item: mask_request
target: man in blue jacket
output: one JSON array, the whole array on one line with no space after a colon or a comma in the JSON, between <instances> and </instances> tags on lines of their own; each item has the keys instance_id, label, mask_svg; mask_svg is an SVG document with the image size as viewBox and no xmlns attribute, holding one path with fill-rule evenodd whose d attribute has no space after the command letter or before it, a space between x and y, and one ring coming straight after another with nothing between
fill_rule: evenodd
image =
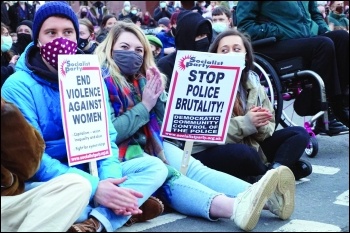
<instances>
[{"instance_id":1,"label":"man in blue jacket","mask_svg":"<svg viewBox=\"0 0 350 233\"><path fill-rule=\"evenodd\" d=\"M117 133L110 121L108 128L113 156L97 161L98 177L90 174L87 163L70 167L67 162L67 152L61 113L57 66L58 66L58 54L72 54L81 53L77 49L77 43L79 36L79 25L77 17L69 5L65 2L53 1L44 4L36 13L33 24L33 42L26 49L17 63L16 72L7 79L2 88L2 95L6 100L15 104L20 110L28 122L38 131L45 141L46 147L38 170L30 181L35 182L45 182L64 174L75 173L85 178L91 183L92 193L90 197L90 203L77 221L68 231L77 232L114 231L124 225L132 215L137 215L142 213L139 207L163 184L168 173L167 169L161 160L155 157L147 158L139 158L123 162L118 161L118 149L115 143ZM52 49L58 45L64 45L69 44L71 49ZM106 103L110 99L105 95Z\"/></svg>"}]
</instances>

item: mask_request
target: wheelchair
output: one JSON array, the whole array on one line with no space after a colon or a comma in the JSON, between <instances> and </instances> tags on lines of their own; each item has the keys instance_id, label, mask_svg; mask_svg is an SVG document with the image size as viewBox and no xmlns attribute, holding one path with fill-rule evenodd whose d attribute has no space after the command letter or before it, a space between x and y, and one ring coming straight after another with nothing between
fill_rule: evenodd
<instances>
[{"instance_id":1,"label":"wheelchair","mask_svg":"<svg viewBox=\"0 0 350 233\"><path fill-rule=\"evenodd\" d=\"M276 129L279 125L284 128L292 126L302 126L306 129L310 136L310 140L305 150L305 154L309 157L315 157L318 152L318 142L314 130L315 122L319 117L323 117L325 124L326 133L328 130L328 107L327 103L324 83L321 77L313 71L303 69L302 64L302 57L297 57L282 61L276 61L269 57L260 53L254 52L255 61L254 62L254 70L260 78L260 82L265 88L267 94L275 110ZM299 116L294 109L294 102L298 95L305 89L312 88L315 83L318 88L320 95L319 111L314 116ZM253 41L252 43L253 49L258 46L262 46L276 42L276 38L272 37Z\"/></svg>"}]
</instances>

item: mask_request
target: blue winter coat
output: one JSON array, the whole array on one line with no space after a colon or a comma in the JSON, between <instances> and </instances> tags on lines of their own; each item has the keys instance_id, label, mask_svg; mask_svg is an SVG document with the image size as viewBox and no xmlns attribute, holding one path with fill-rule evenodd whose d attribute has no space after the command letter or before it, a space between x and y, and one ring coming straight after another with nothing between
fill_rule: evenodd
<instances>
[{"instance_id":1,"label":"blue winter coat","mask_svg":"<svg viewBox=\"0 0 350 233\"><path fill-rule=\"evenodd\" d=\"M88 163L78 165L72 167L68 166L66 146L63 126L62 122L58 80L58 74L50 72L43 62L38 48L32 42L26 49L19 59L16 65L16 72L9 77L4 84L1 90L1 94L7 101L15 104L20 110L28 122L36 128L42 136L46 144L46 148L39 168L35 175L30 180L34 182L41 182L50 180L53 178L66 173L77 173L87 178L91 183L93 191L91 197L95 194L99 180L103 180L109 178L118 178L122 177L122 172L121 165L118 159L118 149L115 143L117 134L111 122L109 124L109 130L111 145L113 156L98 161L97 164L99 173L99 177L95 177L89 174L89 170ZM109 103L108 92L105 86L106 103ZM108 117L110 111L108 104ZM18 140L20 140L20 134Z\"/></svg>"}]
</instances>

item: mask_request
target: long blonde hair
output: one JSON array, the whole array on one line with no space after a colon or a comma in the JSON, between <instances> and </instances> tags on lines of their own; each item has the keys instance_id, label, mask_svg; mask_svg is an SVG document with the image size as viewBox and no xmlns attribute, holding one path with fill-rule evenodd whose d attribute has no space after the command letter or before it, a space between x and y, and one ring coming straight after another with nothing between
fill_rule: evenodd
<instances>
[{"instance_id":1,"label":"long blonde hair","mask_svg":"<svg viewBox=\"0 0 350 233\"><path fill-rule=\"evenodd\" d=\"M125 77L121 73L119 68L113 59L112 54L114 45L118 39L122 32L129 32L134 34L139 40L144 48L143 64L141 66L140 70L141 74L145 75L148 68L152 67L156 67L151 49L150 44L144 33L138 26L133 23L123 22L125 21L120 21L114 26L113 26L107 36L102 43L99 44L94 53L98 55L98 58L101 65L106 67L109 71L110 75L113 77L114 81L123 87L130 87ZM165 87L167 79L165 75L162 73L163 82L163 86Z\"/></svg>"}]
</instances>

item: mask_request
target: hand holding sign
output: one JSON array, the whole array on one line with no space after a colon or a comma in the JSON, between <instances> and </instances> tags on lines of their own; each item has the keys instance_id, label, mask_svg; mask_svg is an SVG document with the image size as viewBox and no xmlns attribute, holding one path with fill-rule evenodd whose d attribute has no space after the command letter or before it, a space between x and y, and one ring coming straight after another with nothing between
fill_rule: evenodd
<instances>
[{"instance_id":1,"label":"hand holding sign","mask_svg":"<svg viewBox=\"0 0 350 233\"><path fill-rule=\"evenodd\" d=\"M144 104L148 111L150 111L155 105L159 96L164 90L163 86L162 85L162 78L160 73L158 69L154 67L152 67L146 71L146 75L147 83L143 91L142 96L142 103Z\"/></svg>"}]
</instances>

